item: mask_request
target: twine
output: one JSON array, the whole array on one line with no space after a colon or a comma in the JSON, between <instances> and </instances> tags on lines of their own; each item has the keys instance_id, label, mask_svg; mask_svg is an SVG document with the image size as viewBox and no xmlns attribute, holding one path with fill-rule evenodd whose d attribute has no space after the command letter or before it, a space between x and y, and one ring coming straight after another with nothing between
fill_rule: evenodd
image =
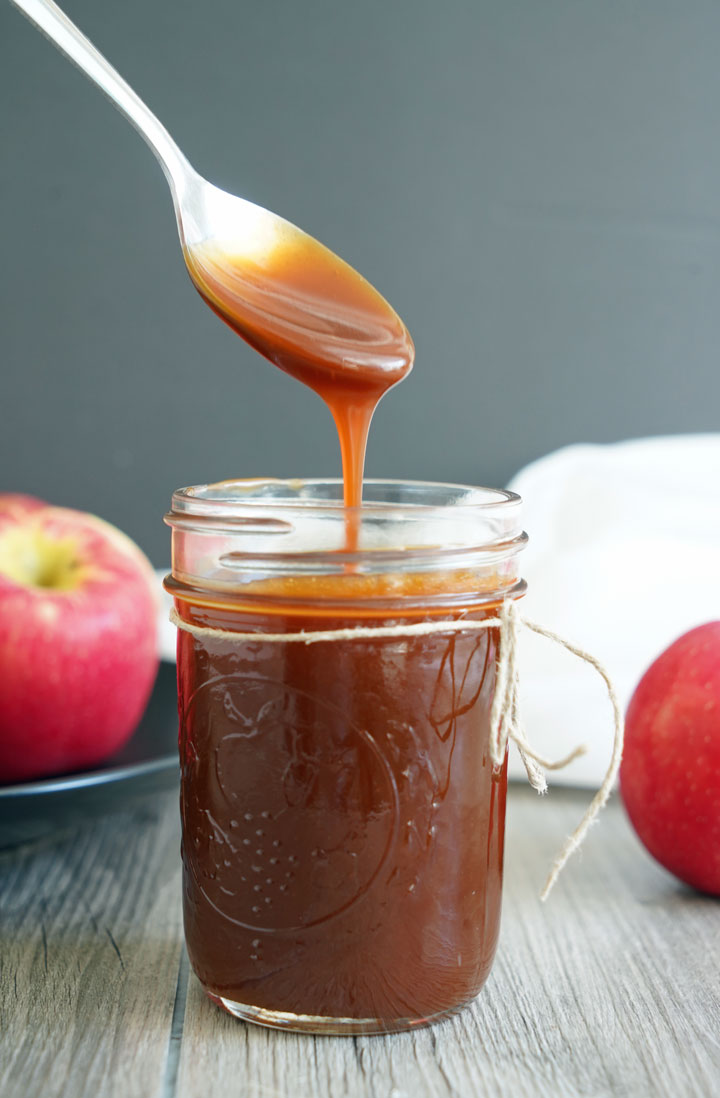
<instances>
[{"instance_id":1,"label":"twine","mask_svg":"<svg viewBox=\"0 0 720 1098\"><path fill-rule=\"evenodd\" d=\"M347 640L404 638L446 633L478 632L497 627L500 633L495 690L490 716L489 755L495 769L503 765L509 739L515 743L523 761L530 784L540 795L547 792L546 770L562 769L588 750L584 745L577 746L566 757L552 761L538 753L529 743L521 720L519 701L518 634L522 626L560 646L595 669L604 682L612 708L614 731L611 757L604 779L581 820L556 857L541 893L541 900L545 901L569 858L581 846L589 829L608 800L620 766L624 734L623 716L614 687L607 671L594 656L551 631L521 616L513 600L505 600L496 616L479 620L471 619L425 622L393 626L361 626L353 628L283 633L238 632L192 624L183 620L173 607L170 612L170 621L179 629L195 637L234 642L287 643L310 644Z\"/></svg>"}]
</instances>

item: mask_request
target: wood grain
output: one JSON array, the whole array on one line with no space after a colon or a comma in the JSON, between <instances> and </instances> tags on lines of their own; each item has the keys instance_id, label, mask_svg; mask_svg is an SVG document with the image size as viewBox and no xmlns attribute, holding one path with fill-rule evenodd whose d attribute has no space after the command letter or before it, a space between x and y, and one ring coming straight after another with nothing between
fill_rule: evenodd
<instances>
[{"instance_id":1,"label":"wood grain","mask_svg":"<svg viewBox=\"0 0 720 1098\"><path fill-rule=\"evenodd\" d=\"M542 800L528 790L513 786L510 798L504 921L498 958L487 986L471 1008L435 1027L389 1038L313 1038L264 1030L235 1021L207 1002L181 951L177 806L172 795L143 816L117 817L53 846L0 858L0 1093L3 1098L115 1098L204 1098L215 1093L231 1098L646 1098L713 1098L720 1091L720 903L686 890L654 864L636 842L617 803L612 804L544 906L537 897L552 856L583 810L588 796L558 789Z\"/></svg>"},{"instance_id":2,"label":"wood grain","mask_svg":"<svg viewBox=\"0 0 720 1098\"><path fill-rule=\"evenodd\" d=\"M146 1098L161 1091L165 1073L180 951L177 797L171 794L140 814L112 817L55 845L4 855L0 860L0 1094L5 1098L107 1098Z\"/></svg>"},{"instance_id":3,"label":"wood grain","mask_svg":"<svg viewBox=\"0 0 720 1098\"><path fill-rule=\"evenodd\" d=\"M632 836L618 805L613 804L544 906L537 897L553 853L576 822L586 797L557 790L543 801L529 791L513 787L510 801L504 924L498 957L490 981L472 1008L435 1027L393 1037L314 1038L271 1032L236 1022L211 1005L191 976L178 1075L177 1098L199 1098L217 1091L254 1098L472 1098L507 1096L514 1098L669 1095L705 1098L720 1093L720 904L680 888L647 858Z\"/></svg>"}]
</instances>

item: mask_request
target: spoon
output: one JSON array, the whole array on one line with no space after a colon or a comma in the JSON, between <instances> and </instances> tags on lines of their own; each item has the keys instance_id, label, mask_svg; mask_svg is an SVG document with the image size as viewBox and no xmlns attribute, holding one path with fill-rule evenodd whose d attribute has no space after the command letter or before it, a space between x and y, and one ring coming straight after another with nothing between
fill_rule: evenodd
<instances>
[{"instance_id":1,"label":"spoon","mask_svg":"<svg viewBox=\"0 0 720 1098\"><path fill-rule=\"evenodd\" d=\"M102 90L145 139L159 161L170 187L186 266L197 289L214 311L267 358L317 391L332 407L331 388L372 395L375 402L411 370L414 350L410 335L395 311L373 287L338 256L285 219L253 203L215 187L194 170L162 124L112 66L52 0L11 0L42 32Z\"/></svg>"}]
</instances>

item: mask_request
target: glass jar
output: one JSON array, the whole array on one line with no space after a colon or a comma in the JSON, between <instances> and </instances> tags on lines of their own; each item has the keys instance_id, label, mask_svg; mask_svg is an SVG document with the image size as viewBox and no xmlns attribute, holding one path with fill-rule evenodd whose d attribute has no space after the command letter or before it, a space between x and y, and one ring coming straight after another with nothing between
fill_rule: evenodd
<instances>
[{"instance_id":1,"label":"glass jar","mask_svg":"<svg viewBox=\"0 0 720 1098\"><path fill-rule=\"evenodd\" d=\"M478 993L491 967L498 936L502 878L506 769L493 767L488 756L489 718L494 688L498 630L402 633L407 625L494 616L500 601L523 594L516 558L526 539L519 525L520 499L509 492L452 485L366 481L366 502L351 515L342 505L342 481L251 480L176 491L167 521L172 528L172 575L165 580L179 617L178 662L185 930L191 965L211 999L241 1019L292 1030L344 1034L396 1031L431 1022L464 1005ZM352 636L356 628L400 631Z\"/></svg>"}]
</instances>

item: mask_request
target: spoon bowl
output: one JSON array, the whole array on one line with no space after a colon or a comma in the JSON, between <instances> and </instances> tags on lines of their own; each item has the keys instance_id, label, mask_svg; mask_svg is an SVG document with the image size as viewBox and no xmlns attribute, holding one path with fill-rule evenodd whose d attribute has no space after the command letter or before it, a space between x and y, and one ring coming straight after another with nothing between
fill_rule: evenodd
<instances>
[{"instance_id":1,"label":"spoon bowl","mask_svg":"<svg viewBox=\"0 0 720 1098\"><path fill-rule=\"evenodd\" d=\"M254 204L219 189L195 174L190 194L175 198L176 214L187 269L198 291L212 309L253 347L285 371L321 392L329 375L347 387L383 392L406 376L412 364L414 346L405 325L377 290L336 254L290 222Z\"/></svg>"}]
</instances>

